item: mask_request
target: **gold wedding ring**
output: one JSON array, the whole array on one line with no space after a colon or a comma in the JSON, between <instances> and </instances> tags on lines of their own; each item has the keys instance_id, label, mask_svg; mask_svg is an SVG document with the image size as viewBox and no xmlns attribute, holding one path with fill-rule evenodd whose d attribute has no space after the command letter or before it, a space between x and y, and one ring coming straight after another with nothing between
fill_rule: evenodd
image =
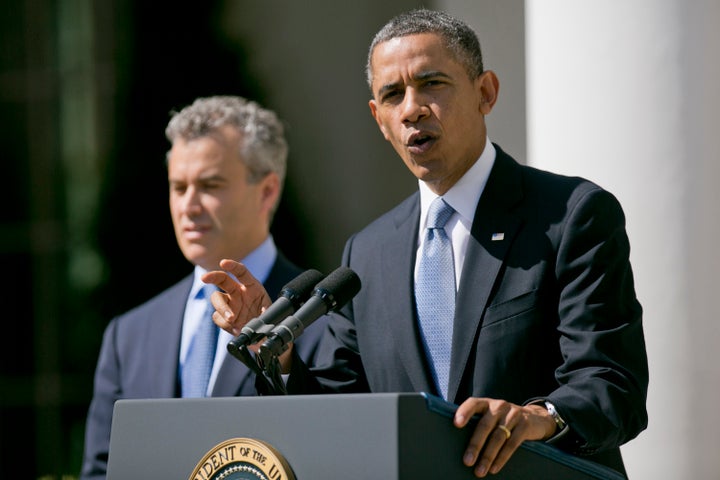
<instances>
[{"instance_id":1,"label":"gold wedding ring","mask_svg":"<svg viewBox=\"0 0 720 480\"><path fill-rule=\"evenodd\" d=\"M511 430L504 425L497 425L497 428L501 430L506 436L506 440L510 438L511 434Z\"/></svg>"}]
</instances>

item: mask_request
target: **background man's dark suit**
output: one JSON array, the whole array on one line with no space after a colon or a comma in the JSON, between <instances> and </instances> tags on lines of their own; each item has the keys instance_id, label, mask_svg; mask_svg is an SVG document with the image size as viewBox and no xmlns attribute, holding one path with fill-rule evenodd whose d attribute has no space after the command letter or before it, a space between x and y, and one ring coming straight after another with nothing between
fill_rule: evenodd
<instances>
[{"instance_id":1,"label":"background man's dark suit","mask_svg":"<svg viewBox=\"0 0 720 480\"><path fill-rule=\"evenodd\" d=\"M618 445L635 437L648 424L645 406L648 374L641 320L641 308L636 299L629 261L629 247L621 207L612 195L584 179L564 177L519 165L496 145L497 157L475 215L457 297L449 390L449 400L459 403L471 396L498 398L521 404L535 397L548 397L572 428L564 447L584 454L605 451L595 459L623 471ZM347 241L343 262L359 274L363 288L344 312L349 321L335 314L320 351L319 365L333 364L331 381L320 368L314 371L326 388L342 391L370 390L374 392L435 391L418 331L413 297L413 268L416 253L419 217L419 194L415 194ZM292 389L314 388L290 377ZM292 368L304 382L302 366Z\"/></svg>"},{"instance_id":2,"label":"background man's dark suit","mask_svg":"<svg viewBox=\"0 0 720 480\"><path fill-rule=\"evenodd\" d=\"M178 363L182 325L185 307L193 280L191 275L152 299L112 321L107 328L104 336L95 377L95 390L87 421L85 460L94 466L84 465L83 472L99 470L103 473L97 478L105 478L110 432L110 420L114 403L118 398L172 398L180 396L178 381ZM229 396L256 396L255 376L246 366L228 354L218 374L212 393L212 397ZM303 271L293 264L279 252L277 258L264 285L273 300L285 284ZM296 344L300 355L307 362L313 363L319 337L323 330L326 319L321 319L306 330Z\"/></svg>"}]
</instances>

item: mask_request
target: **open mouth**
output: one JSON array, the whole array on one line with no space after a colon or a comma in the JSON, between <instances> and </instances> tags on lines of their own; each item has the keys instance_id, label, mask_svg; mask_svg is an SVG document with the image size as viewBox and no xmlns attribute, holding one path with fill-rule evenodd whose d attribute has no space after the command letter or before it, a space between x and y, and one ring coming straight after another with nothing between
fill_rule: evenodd
<instances>
[{"instance_id":1,"label":"open mouth","mask_svg":"<svg viewBox=\"0 0 720 480\"><path fill-rule=\"evenodd\" d=\"M421 133L417 133L410 136L408 140L407 145L410 151L414 153L421 153L428 150L432 146L436 140L436 138L430 134Z\"/></svg>"},{"instance_id":2,"label":"open mouth","mask_svg":"<svg viewBox=\"0 0 720 480\"><path fill-rule=\"evenodd\" d=\"M417 138L412 141L411 146L420 146L432 140L432 139L433 138L428 135L424 135Z\"/></svg>"}]
</instances>

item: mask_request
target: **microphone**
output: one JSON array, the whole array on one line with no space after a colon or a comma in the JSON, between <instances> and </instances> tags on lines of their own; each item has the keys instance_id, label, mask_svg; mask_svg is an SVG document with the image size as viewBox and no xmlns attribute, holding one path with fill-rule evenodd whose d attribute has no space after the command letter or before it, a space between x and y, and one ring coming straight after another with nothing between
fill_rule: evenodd
<instances>
[{"instance_id":1,"label":"microphone","mask_svg":"<svg viewBox=\"0 0 720 480\"><path fill-rule=\"evenodd\" d=\"M267 339L260 348L259 352L261 361L267 366L272 355L278 356L286 349L286 345L299 337L306 328L321 316L329 312L334 311L342 307L360 291L361 285L360 279L352 269L345 267L339 267L317 285L312 295L295 314L289 316L272 329Z\"/></svg>"},{"instance_id":2,"label":"microphone","mask_svg":"<svg viewBox=\"0 0 720 480\"><path fill-rule=\"evenodd\" d=\"M285 285L282 289L276 301L272 304L260 315L252 319L241 329L241 333L235 337L227 344L227 350L236 357L241 347L255 343L265 337L275 325L296 311L309 297L315 285L325 277L321 272L311 269L302 273Z\"/></svg>"}]
</instances>

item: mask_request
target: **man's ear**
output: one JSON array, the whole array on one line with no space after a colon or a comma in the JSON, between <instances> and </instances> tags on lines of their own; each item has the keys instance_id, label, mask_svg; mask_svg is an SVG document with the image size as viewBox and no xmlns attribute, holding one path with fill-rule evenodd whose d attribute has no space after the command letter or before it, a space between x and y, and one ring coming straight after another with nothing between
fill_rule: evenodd
<instances>
[{"instance_id":1,"label":"man's ear","mask_svg":"<svg viewBox=\"0 0 720 480\"><path fill-rule=\"evenodd\" d=\"M279 199L280 191L280 182L278 174L274 172L271 172L262 179L260 183L260 196L261 194L260 202L263 209L271 213Z\"/></svg>"},{"instance_id":2,"label":"man's ear","mask_svg":"<svg viewBox=\"0 0 720 480\"><path fill-rule=\"evenodd\" d=\"M379 116L377 110L377 105L376 100L372 99L368 102L372 115L380 129L385 139L389 141L389 139L386 128Z\"/></svg>"},{"instance_id":3,"label":"man's ear","mask_svg":"<svg viewBox=\"0 0 720 480\"><path fill-rule=\"evenodd\" d=\"M475 79L475 87L478 91L480 96L480 112L484 115L488 115L492 110L497 100L499 91L499 82L497 77L493 71L487 70Z\"/></svg>"}]
</instances>

